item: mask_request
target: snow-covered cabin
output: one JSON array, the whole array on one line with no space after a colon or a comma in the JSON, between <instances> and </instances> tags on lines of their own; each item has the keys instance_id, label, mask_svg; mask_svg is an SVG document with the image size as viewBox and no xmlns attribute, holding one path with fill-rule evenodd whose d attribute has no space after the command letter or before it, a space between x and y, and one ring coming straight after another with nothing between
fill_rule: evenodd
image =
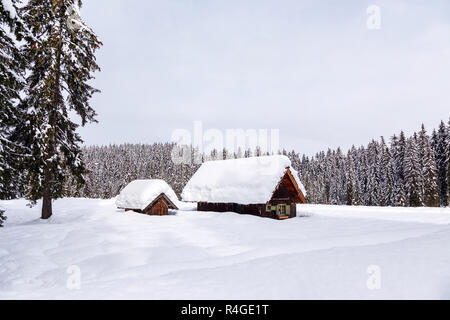
<instances>
[{"instance_id":1,"label":"snow-covered cabin","mask_svg":"<svg viewBox=\"0 0 450 320\"><path fill-rule=\"evenodd\" d=\"M187 184L182 192L182 201L197 202L197 211L210 211L223 212L230 211L245 214L250 214L278 219L283 219L296 216L296 204L305 202L306 191L298 176L297 172L292 168L290 159L284 155L267 156L204 162Z\"/></svg>"},{"instance_id":2,"label":"snow-covered cabin","mask_svg":"<svg viewBox=\"0 0 450 320\"><path fill-rule=\"evenodd\" d=\"M129 183L120 193L116 199L116 206L121 209L125 209L126 211L133 210L133 211L150 215L168 215L168 209L178 210L177 204L178 202L178 198L173 190L164 180L156 179L152 179L150 180L135 180Z\"/></svg>"}]
</instances>

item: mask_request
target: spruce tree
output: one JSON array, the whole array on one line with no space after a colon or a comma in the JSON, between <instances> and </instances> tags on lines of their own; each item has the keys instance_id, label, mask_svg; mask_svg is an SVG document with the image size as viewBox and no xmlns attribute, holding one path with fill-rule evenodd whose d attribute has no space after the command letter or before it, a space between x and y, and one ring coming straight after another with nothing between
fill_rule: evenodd
<instances>
[{"instance_id":1,"label":"spruce tree","mask_svg":"<svg viewBox=\"0 0 450 320\"><path fill-rule=\"evenodd\" d=\"M24 60L16 44L16 40L20 40L23 36L23 29L19 21L17 20L14 7L6 7L3 1L0 4L0 199L9 199L18 196L22 186L19 172L21 160L25 150L14 139L14 132L18 122L22 116L17 107L20 101L20 92L23 86ZM14 5L16 1L8 3Z\"/></svg>"},{"instance_id":2,"label":"spruce tree","mask_svg":"<svg viewBox=\"0 0 450 320\"><path fill-rule=\"evenodd\" d=\"M407 201L404 187L397 182L399 181L395 181L394 184L393 188L394 192L394 199L393 204L394 206L403 207L407 206Z\"/></svg>"},{"instance_id":3,"label":"spruce tree","mask_svg":"<svg viewBox=\"0 0 450 320\"><path fill-rule=\"evenodd\" d=\"M361 185L358 172L359 170L358 154L358 150L353 145L348 156L352 157L351 158L353 165L354 178L352 192L353 190L352 201L353 205L363 205L364 203L361 191Z\"/></svg>"},{"instance_id":4,"label":"spruce tree","mask_svg":"<svg viewBox=\"0 0 450 320\"><path fill-rule=\"evenodd\" d=\"M349 151L347 155L346 164L346 204L349 205L358 205L360 204L360 200L359 189L358 184L356 180L356 176L354 168L354 163L351 151Z\"/></svg>"},{"instance_id":5,"label":"spruce tree","mask_svg":"<svg viewBox=\"0 0 450 320\"><path fill-rule=\"evenodd\" d=\"M10 199L18 196L21 189L19 173L20 165L24 149L14 141L13 133L21 114L18 112L17 105L20 100L20 91L23 86L24 61L16 45L15 40L20 40L23 35L23 30L19 22L16 18L15 10L14 6L16 1L5 3L1 0L0 5L0 199ZM0 226L1 228L6 220L5 209L0 206Z\"/></svg>"},{"instance_id":6,"label":"spruce tree","mask_svg":"<svg viewBox=\"0 0 450 320\"><path fill-rule=\"evenodd\" d=\"M407 198L409 206L416 207L423 206L423 199L422 195L423 185L423 181L422 172L420 167L419 156L416 141L414 137L408 138L405 159L405 178L406 184Z\"/></svg>"},{"instance_id":7,"label":"spruce tree","mask_svg":"<svg viewBox=\"0 0 450 320\"><path fill-rule=\"evenodd\" d=\"M434 207L439 205L439 190L437 178L437 170L435 157L431 147L430 139L427 133L423 124L420 133L419 131L418 144L418 149L420 166L422 170L423 182L423 199L425 206Z\"/></svg>"},{"instance_id":8,"label":"spruce tree","mask_svg":"<svg viewBox=\"0 0 450 320\"><path fill-rule=\"evenodd\" d=\"M82 184L85 170L81 157L80 144L82 140L76 130L79 125L71 120L69 113L77 114L80 118L82 127L89 122L95 121L95 112L90 105L89 100L98 90L89 85L95 71L100 70L96 62L94 54L101 44L92 30L83 23L78 12L82 2L75 0L30 0L18 10L25 26L31 33L32 37L28 40L23 49L29 64L30 73L26 81L26 98L23 104L27 111L27 119L22 125L26 145L31 149L32 159L28 166L27 181L28 187L26 196L33 202L43 197L42 218L47 220L52 214L52 200L63 196L64 183L68 171L76 182Z\"/></svg>"},{"instance_id":9,"label":"spruce tree","mask_svg":"<svg viewBox=\"0 0 450 320\"><path fill-rule=\"evenodd\" d=\"M372 206L376 206L380 205L381 196L380 193L380 178L379 174L380 168L380 164L379 149L378 144L375 140L371 140L373 141L368 145L367 151L368 155L368 167L369 165L368 175L367 186L368 184L367 193L367 205Z\"/></svg>"},{"instance_id":10,"label":"spruce tree","mask_svg":"<svg viewBox=\"0 0 450 320\"><path fill-rule=\"evenodd\" d=\"M346 176L345 171L346 173L345 162L345 158L342 152L340 147L338 147L336 151L336 168L337 190L337 196L338 204L342 205L346 203Z\"/></svg>"},{"instance_id":11,"label":"spruce tree","mask_svg":"<svg viewBox=\"0 0 450 320\"><path fill-rule=\"evenodd\" d=\"M425 144L422 173L423 172L424 198L424 202L425 206L434 207L439 206L440 202L439 197L439 191L436 162L434 157L434 153L432 152L429 140L425 140Z\"/></svg>"},{"instance_id":12,"label":"spruce tree","mask_svg":"<svg viewBox=\"0 0 450 320\"><path fill-rule=\"evenodd\" d=\"M0 227L3 227L3 225L7 218L4 214L5 213L5 209L1 207L0 208Z\"/></svg>"},{"instance_id":13,"label":"spruce tree","mask_svg":"<svg viewBox=\"0 0 450 320\"><path fill-rule=\"evenodd\" d=\"M438 172L438 181L440 192L440 206L448 206L448 183L447 178L448 174L449 148L449 139L447 129L445 123L441 120L437 134L437 139L435 147L436 159L437 168Z\"/></svg>"},{"instance_id":14,"label":"spruce tree","mask_svg":"<svg viewBox=\"0 0 450 320\"><path fill-rule=\"evenodd\" d=\"M450 203L450 117L448 121L447 132L447 205L449 205Z\"/></svg>"},{"instance_id":15,"label":"spruce tree","mask_svg":"<svg viewBox=\"0 0 450 320\"><path fill-rule=\"evenodd\" d=\"M362 198L362 204L365 205L369 205L368 202L368 192L369 188L368 183L368 175L369 170L366 153L366 149L362 146L359 150L361 156L360 157L360 163L359 168L360 166L359 175L360 187Z\"/></svg>"},{"instance_id":16,"label":"spruce tree","mask_svg":"<svg viewBox=\"0 0 450 320\"><path fill-rule=\"evenodd\" d=\"M405 183L405 166L404 161L406 154L406 147L407 145L406 138L403 131L401 131L399 136L397 148L397 158L395 159L396 163L397 174L400 181L404 186Z\"/></svg>"},{"instance_id":17,"label":"spruce tree","mask_svg":"<svg viewBox=\"0 0 450 320\"><path fill-rule=\"evenodd\" d=\"M406 146L406 139L404 134L402 130L399 137L393 135L391 139L391 152L393 160L394 166L394 188L395 200L393 204L395 206L405 206L407 201L406 200L405 177L405 173L404 162Z\"/></svg>"},{"instance_id":18,"label":"spruce tree","mask_svg":"<svg viewBox=\"0 0 450 320\"><path fill-rule=\"evenodd\" d=\"M431 147L433 151L436 160L437 156L437 152L438 140L438 135L436 129L433 129L433 130L430 141Z\"/></svg>"},{"instance_id":19,"label":"spruce tree","mask_svg":"<svg viewBox=\"0 0 450 320\"><path fill-rule=\"evenodd\" d=\"M395 205L395 189L394 191L395 183L395 175L394 162L392 158L391 153L389 149L385 144L383 139L382 148L381 168L383 171L383 178L381 190L382 190L382 205L387 206L391 206Z\"/></svg>"},{"instance_id":20,"label":"spruce tree","mask_svg":"<svg viewBox=\"0 0 450 320\"><path fill-rule=\"evenodd\" d=\"M417 145L418 149L420 166L423 168L424 164L425 150L427 141L430 142L430 137L429 137L425 128L424 124L422 124L421 129L418 136L417 141Z\"/></svg>"}]
</instances>

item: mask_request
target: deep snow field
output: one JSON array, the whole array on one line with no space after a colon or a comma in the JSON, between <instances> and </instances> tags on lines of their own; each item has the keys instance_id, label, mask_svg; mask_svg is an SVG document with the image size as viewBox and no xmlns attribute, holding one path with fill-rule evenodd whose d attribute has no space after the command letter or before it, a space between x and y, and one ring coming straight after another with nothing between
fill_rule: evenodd
<instances>
[{"instance_id":1,"label":"deep snow field","mask_svg":"<svg viewBox=\"0 0 450 320\"><path fill-rule=\"evenodd\" d=\"M279 221L232 213L181 211L169 216L148 216L116 209L113 200L62 199L54 202L54 216L48 221L39 220L40 205L28 209L26 200L0 201L0 205L7 208L8 219L5 228L0 228L0 299L117 299L121 298L144 299L410 299L450 299L450 209L339 207L316 205L298 205L298 212L302 217ZM68 287L67 282L74 270L80 270L80 289Z\"/></svg>"}]
</instances>

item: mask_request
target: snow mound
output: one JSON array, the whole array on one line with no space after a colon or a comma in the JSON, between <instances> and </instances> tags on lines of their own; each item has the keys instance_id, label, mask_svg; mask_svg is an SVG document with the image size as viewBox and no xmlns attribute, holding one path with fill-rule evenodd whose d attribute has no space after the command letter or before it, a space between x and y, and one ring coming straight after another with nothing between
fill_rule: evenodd
<instances>
[{"instance_id":1,"label":"snow mound","mask_svg":"<svg viewBox=\"0 0 450 320\"><path fill-rule=\"evenodd\" d=\"M157 197L163 192L176 206L179 201L174 191L164 180L158 179L151 179L149 180L135 180L129 183L119 194L116 199L116 207L121 208L138 209L143 210Z\"/></svg>"},{"instance_id":2,"label":"snow mound","mask_svg":"<svg viewBox=\"0 0 450 320\"><path fill-rule=\"evenodd\" d=\"M26 199L1 201L0 205L6 208L9 216L4 228L0 229L0 300L40 299L214 299L218 300L330 299L450 299L450 208L394 208L298 205L296 211L315 213L311 218L297 218L280 221L233 213L197 212L181 212L163 217L144 215L132 212L125 214L116 208L114 200L63 198L53 202L54 215L48 220L39 219L42 201L30 209ZM368 273L374 265L380 267L381 289L371 290L367 285L374 273ZM67 285L76 279L73 267L79 268L80 288L75 290Z\"/></svg>"},{"instance_id":3,"label":"snow mound","mask_svg":"<svg viewBox=\"0 0 450 320\"><path fill-rule=\"evenodd\" d=\"M204 162L184 188L182 195L183 201L249 204L262 203L266 203L271 197L277 185L285 174L288 167L302 192L306 197L306 191L299 178L297 173L291 166L291 162L288 157L281 155L256 157Z\"/></svg>"}]
</instances>

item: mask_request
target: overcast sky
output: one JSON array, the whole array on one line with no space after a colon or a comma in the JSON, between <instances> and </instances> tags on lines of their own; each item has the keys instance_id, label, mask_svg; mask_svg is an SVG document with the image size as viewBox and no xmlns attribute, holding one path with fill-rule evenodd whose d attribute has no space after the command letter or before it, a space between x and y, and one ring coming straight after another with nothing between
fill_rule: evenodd
<instances>
[{"instance_id":1,"label":"overcast sky","mask_svg":"<svg viewBox=\"0 0 450 320\"><path fill-rule=\"evenodd\" d=\"M280 129L280 142L282 147L311 155L318 151L341 146L345 149L354 144L365 144L382 135L388 137L402 129L409 133L419 128L422 122L430 129L437 126L440 119L448 119L450 111L450 1L407 0L365 1L236 0L83 0L82 17L97 33L104 45L97 55L102 72L97 74L95 84L102 92L93 99L92 105L98 111L98 122L80 130L87 145L129 142L153 143L169 141L174 130L180 128L193 130L193 121L202 120L204 129ZM367 29L367 7L376 4L381 10L381 30Z\"/></svg>"}]
</instances>

